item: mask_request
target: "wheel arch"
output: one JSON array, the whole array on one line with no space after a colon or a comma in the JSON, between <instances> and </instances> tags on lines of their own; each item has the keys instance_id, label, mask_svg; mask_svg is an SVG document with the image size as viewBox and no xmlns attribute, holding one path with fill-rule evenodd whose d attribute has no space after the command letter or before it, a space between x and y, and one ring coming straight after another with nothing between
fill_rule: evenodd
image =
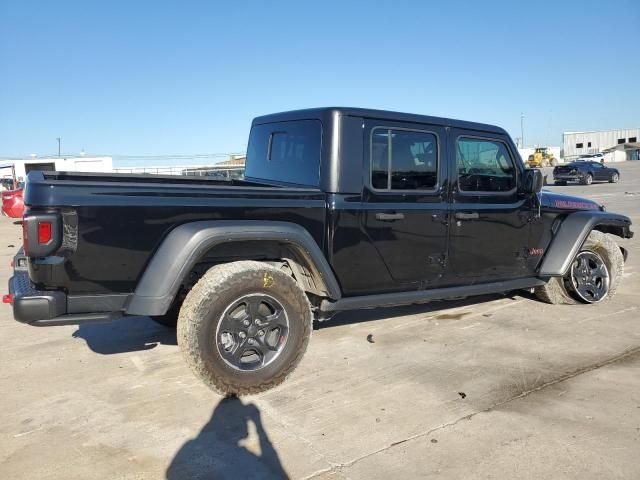
<instances>
[{"instance_id":1,"label":"wheel arch","mask_svg":"<svg viewBox=\"0 0 640 480\"><path fill-rule=\"evenodd\" d=\"M633 234L630 229L631 221L627 216L601 211L579 211L569 215L563 220L546 253L538 273L539 277L557 277L564 276L567 272L571 263L583 245L591 231L595 230L616 235L622 238L631 238Z\"/></svg>"},{"instance_id":2,"label":"wheel arch","mask_svg":"<svg viewBox=\"0 0 640 480\"><path fill-rule=\"evenodd\" d=\"M296 279L306 291L337 300L341 297L341 291L335 275L317 243L305 228L290 222L216 220L192 222L178 226L169 233L151 259L126 307L126 313L134 315L162 315L168 310L180 287L197 265L219 263L227 261L255 259L259 256L267 260L281 260L289 265Z\"/></svg>"}]
</instances>

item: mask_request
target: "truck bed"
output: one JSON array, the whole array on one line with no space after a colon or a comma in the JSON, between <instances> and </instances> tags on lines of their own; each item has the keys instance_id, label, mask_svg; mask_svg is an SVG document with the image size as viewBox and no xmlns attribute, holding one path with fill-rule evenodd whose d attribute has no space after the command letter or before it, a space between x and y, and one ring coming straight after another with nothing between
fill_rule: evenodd
<instances>
[{"instance_id":1,"label":"truck bed","mask_svg":"<svg viewBox=\"0 0 640 480\"><path fill-rule=\"evenodd\" d=\"M326 195L318 189L293 187L245 180L222 180L203 177L169 176L146 174L105 174L58 172L30 172L25 197L26 211L51 210L59 211L63 220L64 238L64 253L57 262L30 262L29 271L31 279L41 288L57 288L76 294L111 292L131 293L152 255L169 232L183 223L202 220L243 219L293 222L305 227L322 248L324 237Z\"/></svg>"}]
</instances>

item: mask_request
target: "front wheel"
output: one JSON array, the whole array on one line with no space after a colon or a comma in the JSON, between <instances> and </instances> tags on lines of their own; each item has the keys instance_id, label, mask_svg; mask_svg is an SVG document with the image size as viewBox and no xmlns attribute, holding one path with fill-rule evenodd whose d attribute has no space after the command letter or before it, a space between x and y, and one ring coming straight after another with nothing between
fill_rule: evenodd
<instances>
[{"instance_id":1,"label":"front wheel","mask_svg":"<svg viewBox=\"0 0 640 480\"><path fill-rule=\"evenodd\" d=\"M178 343L188 364L194 373L216 392L225 395L254 394L274 387L282 382L296 367L306 350L312 329L312 313L306 294L292 277L275 267L257 261L241 261L215 266L208 270L187 295L181 309L178 321L177 334Z\"/></svg>"},{"instance_id":2,"label":"front wheel","mask_svg":"<svg viewBox=\"0 0 640 480\"><path fill-rule=\"evenodd\" d=\"M619 180L619 175L618 173L614 173L611 177L609 181L611 182L609 183L617 183Z\"/></svg>"},{"instance_id":3,"label":"front wheel","mask_svg":"<svg viewBox=\"0 0 640 480\"><path fill-rule=\"evenodd\" d=\"M591 185L593 182L593 177L591 173L589 173L582 179L582 183L585 185Z\"/></svg>"},{"instance_id":4,"label":"front wheel","mask_svg":"<svg viewBox=\"0 0 640 480\"><path fill-rule=\"evenodd\" d=\"M612 298L616 292L624 272L624 258L620 249L616 242L610 235L597 231L592 231L572 263L567 274L563 278L557 277L551 278L548 283L535 289L536 296L541 300L548 303L557 304L595 303Z\"/></svg>"}]
</instances>

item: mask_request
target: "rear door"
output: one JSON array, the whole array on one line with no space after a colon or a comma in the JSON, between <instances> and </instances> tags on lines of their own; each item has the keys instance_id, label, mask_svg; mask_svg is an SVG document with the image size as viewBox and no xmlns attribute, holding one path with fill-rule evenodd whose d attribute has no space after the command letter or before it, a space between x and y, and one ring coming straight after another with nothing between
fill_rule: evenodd
<instances>
[{"instance_id":1,"label":"rear door","mask_svg":"<svg viewBox=\"0 0 640 480\"><path fill-rule=\"evenodd\" d=\"M450 240L449 251L451 268L450 279L455 283L470 281L491 281L526 276L530 223L533 212L529 199L519 194L517 186L524 169L508 138L498 134L481 133L453 128L450 133L450 156L452 191L452 204L450 214Z\"/></svg>"},{"instance_id":2,"label":"rear door","mask_svg":"<svg viewBox=\"0 0 640 480\"><path fill-rule=\"evenodd\" d=\"M448 206L445 192L447 187L446 136L443 127L436 125L402 123L371 119L365 120L364 127L365 156L368 162L362 200L361 227L388 269L390 281L384 290L401 290L430 287L441 283L445 269Z\"/></svg>"}]
</instances>

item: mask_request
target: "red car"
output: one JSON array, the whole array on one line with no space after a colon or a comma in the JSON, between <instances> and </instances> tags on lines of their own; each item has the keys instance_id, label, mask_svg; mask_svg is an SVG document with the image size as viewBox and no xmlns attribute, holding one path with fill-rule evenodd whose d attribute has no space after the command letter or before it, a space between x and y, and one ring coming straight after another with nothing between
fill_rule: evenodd
<instances>
[{"instance_id":1,"label":"red car","mask_svg":"<svg viewBox=\"0 0 640 480\"><path fill-rule=\"evenodd\" d=\"M22 218L24 211L24 203L23 196L24 188L20 188L15 190L7 190L1 192L2 198L2 213L7 216L13 218Z\"/></svg>"}]
</instances>

